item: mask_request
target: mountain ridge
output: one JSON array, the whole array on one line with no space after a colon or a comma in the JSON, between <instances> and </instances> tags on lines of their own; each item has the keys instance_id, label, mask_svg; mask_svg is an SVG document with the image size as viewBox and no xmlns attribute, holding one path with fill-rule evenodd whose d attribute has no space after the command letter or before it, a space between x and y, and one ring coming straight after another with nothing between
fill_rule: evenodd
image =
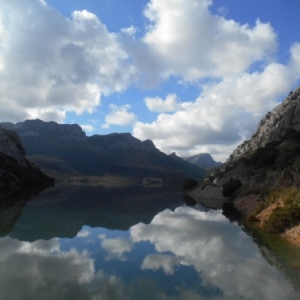
<instances>
[{"instance_id":1,"label":"mountain ridge","mask_svg":"<svg viewBox=\"0 0 300 300\"><path fill-rule=\"evenodd\" d=\"M15 130L19 135L23 145L29 158L41 167L45 171L57 176L68 176L68 170L73 170L75 175L101 176L109 174L116 175L134 177L186 177L199 178L203 176L205 172L204 170L180 159L180 162L168 156L156 148L151 140L141 141L134 137L129 133L114 133L106 135L99 135L87 136L78 124L58 124L54 122L46 122L39 120L27 120L16 124L6 122L0 124L11 130ZM62 170L63 166L66 166L67 170Z\"/></svg>"}]
</instances>

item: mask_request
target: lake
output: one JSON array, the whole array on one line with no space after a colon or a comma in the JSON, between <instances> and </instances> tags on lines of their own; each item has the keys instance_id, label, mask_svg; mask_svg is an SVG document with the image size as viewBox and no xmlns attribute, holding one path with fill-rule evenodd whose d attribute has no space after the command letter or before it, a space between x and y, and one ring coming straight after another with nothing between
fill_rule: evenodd
<instances>
[{"instance_id":1,"label":"lake","mask_svg":"<svg viewBox=\"0 0 300 300\"><path fill-rule=\"evenodd\" d=\"M37 196L27 199L21 197L12 205L1 209L0 216L0 299L10 300L19 299L57 299L92 299L156 299L160 300L226 299L300 299L299 270L300 266L299 251L282 245L280 239L262 236L246 224L231 223L220 211L207 209L199 205L190 208L184 204L180 191L163 187L147 188L140 186L111 188L95 187L57 187L46 190Z\"/></svg>"}]
</instances>

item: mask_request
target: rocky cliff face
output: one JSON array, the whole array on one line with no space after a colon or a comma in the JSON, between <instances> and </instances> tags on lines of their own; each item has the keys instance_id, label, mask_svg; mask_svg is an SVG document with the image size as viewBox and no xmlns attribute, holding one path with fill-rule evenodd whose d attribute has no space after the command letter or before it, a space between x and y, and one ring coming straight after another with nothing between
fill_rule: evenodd
<instances>
[{"instance_id":1,"label":"rocky cliff face","mask_svg":"<svg viewBox=\"0 0 300 300\"><path fill-rule=\"evenodd\" d=\"M25 158L25 152L23 148L20 140L18 136L15 132L8 130L4 129L0 127L0 153L13 157L18 163L24 166L28 165L27 164L27 160Z\"/></svg>"},{"instance_id":2,"label":"rocky cliff face","mask_svg":"<svg viewBox=\"0 0 300 300\"><path fill-rule=\"evenodd\" d=\"M271 112L267 113L263 119L260 122L256 131L252 136L251 139L247 140L240 145L231 155L229 160L232 161L237 159L245 155L249 154L253 152L257 149L263 147L268 143L275 141L279 141L286 135L286 130L291 128L298 131L300 130L300 86L295 91L290 93L283 102L279 105Z\"/></svg>"},{"instance_id":3,"label":"rocky cliff face","mask_svg":"<svg viewBox=\"0 0 300 300\"><path fill-rule=\"evenodd\" d=\"M228 199L222 196L223 185L232 177L241 181L242 187L236 197L235 203L239 210L248 215L254 212L258 204L265 199L270 190L275 189L294 187L300 188L300 86L295 91L290 93L284 101L265 116L260 122L256 131L251 138L240 145L232 154L226 163L209 173L198 188L191 192L191 196L196 200L203 203L208 206L220 208Z\"/></svg>"},{"instance_id":4,"label":"rocky cliff face","mask_svg":"<svg viewBox=\"0 0 300 300\"><path fill-rule=\"evenodd\" d=\"M36 167L31 164L25 157L25 152L23 147L18 136L15 132L0 127L0 198L15 191L21 188L21 187L25 188L29 186L37 186L41 185L44 186L53 184L53 180L44 174Z\"/></svg>"}]
</instances>

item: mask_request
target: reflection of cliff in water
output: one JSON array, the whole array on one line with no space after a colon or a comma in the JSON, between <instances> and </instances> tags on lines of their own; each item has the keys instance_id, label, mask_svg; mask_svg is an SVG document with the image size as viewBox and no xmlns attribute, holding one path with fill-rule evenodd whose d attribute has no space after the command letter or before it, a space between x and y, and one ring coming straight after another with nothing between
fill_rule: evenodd
<instances>
[{"instance_id":1,"label":"reflection of cliff in water","mask_svg":"<svg viewBox=\"0 0 300 300\"><path fill-rule=\"evenodd\" d=\"M20 216L22 212L23 207L27 201L29 201L38 195L42 191L41 187L36 189L21 189L14 193L8 196L0 198L0 236L5 236L13 229L14 225Z\"/></svg>"},{"instance_id":2,"label":"reflection of cliff in water","mask_svg":"<svg viewBox=\"0 0 300 300\"><path fill-rule=\"evenodd\" d=\"M246 233L251 236L253 240L258 246L263 257L267 260L269 264L273 266L285 276L286 278L296 290L300 290L300 253L299 248L294 247L284 240L278 236L273 234L269 234L256 227L252 225L244 222L241 226Z\"/></svg>"},{"instance_id":3,"label":"reflection of cliff in water","mask_svg":"<svg viewBox=\"0 0 300 300\"><path fill-rule=\"evenodd\" d=\"M166 208L174 208L183 203L182 202L181 192L163 188L155 188L151 189L140 186L114 189L105 189L101 187L81 187L77 188L63 187L49 189L35 198L35 201L27 203L23 210L22 214L9 235L20 240L33 241L40 239L50 239L54 237L74 237L81 230L82 226L87 225L91 227L98 227L121 230L127 230L132 226L140 222L146 223L150 223L154 216Z\"/></svg>"}]
</instances>

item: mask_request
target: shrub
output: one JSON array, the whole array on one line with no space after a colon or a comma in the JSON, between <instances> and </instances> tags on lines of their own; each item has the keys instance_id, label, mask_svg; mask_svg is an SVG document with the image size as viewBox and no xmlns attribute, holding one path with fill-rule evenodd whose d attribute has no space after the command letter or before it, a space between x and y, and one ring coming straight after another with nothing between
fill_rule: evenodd
<instances>
[{"instance_id":1,"label":"shrub","mask_svg":"<svg viewBox=\"0 0 300 300\"><path fill-rule=\"evenodd\" d=\"M190 190L196 187L198 183L198 181L194 179L189 178L187 179L186 179L183 185L182 189L185 190Z\"/></svg>"},{"instance_id":2,"label":"shrub","mask_svg":"<svg viewBox=\"0 0 300 300\"><path fill-rule=\"evenodd\" d=\"M223 203L222 208L222 214L231 222L239 221L240 220L242 216L240 212L231 204L233 203Z\"/></svg>"},{"instance_id":3,"label":"shrub","mask_svg":"<svg viewBox=\"0 0 300 300\"><path fill-rule=\"evenodd\" d=\"M285 134L284 139L287 140L296 141L294 142L300 143L300 131L298 131L292 128L287 128Z\"/></svg>"},{"instance_id":4,"label":"shrub","mask_svg":"<svg viewBox=\"0 0 300 300\"><path fill-rule=\"evenodd\" d=\"M300 204L300 190L294 187L290 187L292 188L276 189L274 189L270 191L266 199L266 202L267 206L268 206L276 202L280 199L284 204L285 205L290 205L295 203L296 204Z\"/></svg>"},{"instance_id":5,"label":"shrub","mask_svg":"<svg viewBox=\"0 0 300 300\"><path fill-rule=\"evenodd\" d=\"M186 194L185 194L182 196L184 201L187 206L195 206L197 203L197 201L196 201L188 195Z\"/></svg>"},{"instance_id":6,"label":"shrub","mask_svg":"<svg viewBox=\"0 0 300 300\"><path fill-rule=\"evenodd\" d=\"M279 141L275 141L267 144L265 147L259 148L249 157L245 160L244 165L246 166L250 166L252 165L261 168L272 165L276 162L276 160L278 153L277 147L280 143Z\"/></svg>"},{"instance_id":7,"label":"shrub","mask_svg":"<svg viewBox=\"0 0 300 300\"><path fill-rule=\"evenodd\" d=\"M292 164L294 160L295 156L296 153L290 152L292 151L288 151L283 153L279 156L279 157L276 162L276 166L282 169L283 169Z\"/></svg>"},{"instance_id":8,"label":"shrub","mask_svg":"<svg viewBox=\"0 0 300 300\"><path fill-rule=\"evenodd\" d=\"M223 187L222 193L224 197L227 197L232 198L235 192L241 188L242 186L242 184L240 180L233 178L231 178L221 186Z\"/></svg>"},{"instance_id":9,"label":"shrub","mask_svg":"<svg viewBox=\"0 0 300 300\"><path fill-rule=\"evenodd\" d=\"M250 214L247 219L249 222L253 222L254 223L259 222L259 220L254 214Z\"/></svg>"},{"instance_id":10,"label":"shrub","mask_svg":"<svg viewBox=\"0 0 300 300\"><path fill-rule=\"evenodd\" d=\"M282 233L287 229L291 228L294 226L298 225L300 220L300 208L297 204L293 204L288 206L282 207L277 207L273 212L269 218L269 219L265 224L265 229L270 232L273 233Z\"/></svg>"}]
</instances>

